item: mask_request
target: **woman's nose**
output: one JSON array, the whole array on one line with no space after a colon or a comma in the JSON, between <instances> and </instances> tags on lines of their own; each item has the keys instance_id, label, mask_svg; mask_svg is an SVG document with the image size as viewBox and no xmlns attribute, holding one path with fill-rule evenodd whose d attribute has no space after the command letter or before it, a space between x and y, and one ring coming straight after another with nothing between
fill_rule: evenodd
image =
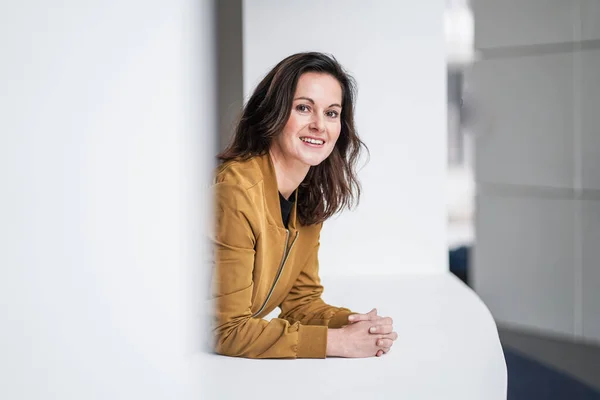
<instances>
[{"instance_id":1,"label":"woman's nose","mask_svg":"<svg viewBox=\"0 0 600 400\"><path fill-rule=\"evenodd\" d=\"M325 130L325 124L323 116L315 115L311 124L311 129L321 132Z\"/></svg>"}]
</instances>

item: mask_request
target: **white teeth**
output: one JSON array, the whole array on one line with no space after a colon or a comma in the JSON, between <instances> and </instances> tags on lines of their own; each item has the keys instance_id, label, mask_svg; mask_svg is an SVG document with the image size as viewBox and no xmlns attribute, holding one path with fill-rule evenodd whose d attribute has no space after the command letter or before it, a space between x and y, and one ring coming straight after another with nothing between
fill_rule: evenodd
<instances>
[{"instance_id":1,"label":"white teeth","mask_svg":"<svg viewBox=\"0 0 600 400\"><path fill-rule=\"evenodd\" d=\"M321 145L325 143L321 140L308 138L301 138L302 141L307 142L313 144Z\"/></svg>"}]
</instances>

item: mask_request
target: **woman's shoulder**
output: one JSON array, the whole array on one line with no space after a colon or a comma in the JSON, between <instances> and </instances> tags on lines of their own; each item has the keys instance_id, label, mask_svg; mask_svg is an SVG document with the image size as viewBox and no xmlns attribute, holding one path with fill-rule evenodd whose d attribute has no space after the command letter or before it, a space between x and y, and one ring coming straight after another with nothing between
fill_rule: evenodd
<instances>
[{"instance_id":1,"label":"woman's shoulder","mask_svg":"<svg viewBox=\"0 0 600 400\"><path fill-rule=\"evenodd\" d=\"M255 157L253 157L243 160L233 160L227 161L217 167L215 173L214 184L226 184L239 186L245 189L247 189L257 184L263 179L261 171Z\"/></svg>"}]
</instances>

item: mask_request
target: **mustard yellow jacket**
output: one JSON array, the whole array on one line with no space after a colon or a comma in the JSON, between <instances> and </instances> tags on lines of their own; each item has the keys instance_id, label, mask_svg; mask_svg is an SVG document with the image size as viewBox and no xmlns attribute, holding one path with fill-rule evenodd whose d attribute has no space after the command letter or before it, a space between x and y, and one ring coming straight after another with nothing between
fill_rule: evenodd
<instances>
[{"instance_id":1,"label":"mustard yellow jacket","mask_svg":"<svg viewBox=\"0 0 600 400\"><path fill-rule=\"evenodd\" d=\"M227 162L218 168L214 185L216 213L216 227L213 238L215 257L213 277L213 287L215 351L219 354L251 358L322 358L326 357L327 328L339 328L346 324L351 311L326 304L321 298L323 290L319 277L318 253L321 224L303 226L296 218L296 205L292 210L287 230L283 225L276 177L269 154L244 161ZM262 319L277 307L281 307L281 314L270 322Z\"/></svg>"}]
</instances>

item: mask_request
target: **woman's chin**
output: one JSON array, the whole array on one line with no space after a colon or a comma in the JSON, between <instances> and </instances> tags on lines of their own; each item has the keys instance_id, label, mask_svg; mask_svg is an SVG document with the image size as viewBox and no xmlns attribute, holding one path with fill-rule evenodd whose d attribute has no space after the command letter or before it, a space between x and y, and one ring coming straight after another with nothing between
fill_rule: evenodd
<instances>
[{"instance_id":1,"label":"woman's chin","mask_svg":"<svg viewBox=\"0 0 600 400\"><path fill-rule=\"evenodd\" d=\"M313 156L311 157L303 157L302 159L303 163L309 166L313 167L318 165L322 163L325 159L326 158Z\"/></svg>"},{"instance_id":2,"label":"woman's chin","mask_svg":"<svg viewBox=\"0 0 600 400\"><path fill-rule=\"evenodd\" d=\"M325 151L314 151L307 154L307 152L303 152L300 157L302 162L307 165L312 167L316 166L320 164L326 159L329 154L329 152ZM319 150L323 150L325 149L321 149Z\"/></svg>"}]
</instances>

